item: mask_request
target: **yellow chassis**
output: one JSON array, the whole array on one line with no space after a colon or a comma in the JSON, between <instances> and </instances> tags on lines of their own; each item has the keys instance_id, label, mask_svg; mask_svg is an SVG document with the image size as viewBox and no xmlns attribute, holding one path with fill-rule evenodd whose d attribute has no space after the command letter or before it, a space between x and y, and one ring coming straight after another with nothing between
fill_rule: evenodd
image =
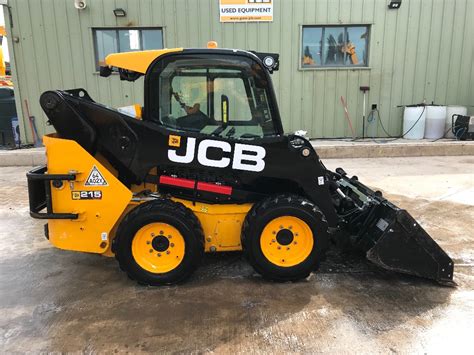
<instances>
[{"instance_id":1,"label":"yellow chassis","mask_svg":"<svg viewBox=\"0 0 474 355\"><path fill-rule=\"evenodd\" d=\"M59 187L51 186L51 197L55 212L60 213L76 213L80 216L76 220L52 219L48 221L49 239L52 244L61 249L95 253L112 256L111 246L117 227L124 216L132 209L138 205L151 199L139 193L145 190L151 190L157 193L156 186L151 184L133 185L129 189L117 179L117 173L104 158L98 155L94 157L85 150L75 141L59 138L53 134L44 136L43 141L46 148L47 164L47 173L52 174L61 174L74 173L76 177L75 181L66 182ZM244 219L253 204L229 204L223 205L202 203L172 198L174 200L182 203L194 212L201 224L204 232L205 252L241 250L241 230ZM100 185L92 185L87 182L94 168L98 170L103 179Z\"/></svg>"}]
</instances>

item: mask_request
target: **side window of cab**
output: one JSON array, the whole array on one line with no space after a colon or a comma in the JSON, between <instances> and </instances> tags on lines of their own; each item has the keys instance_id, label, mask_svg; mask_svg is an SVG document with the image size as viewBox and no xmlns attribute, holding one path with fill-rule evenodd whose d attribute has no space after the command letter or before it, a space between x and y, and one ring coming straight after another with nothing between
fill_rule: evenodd
<instances>
[{"instance_id":1,"label":"side window of cab","mask_svg":"<svg viewBox=\"0 0 474 355\"><path fill-rule=\"evenodd\" d=\"M150 111L153 119L171 130L189 132L198 132L207 135L238 139L249 139L276 135L276 130L273 124L266 85L262 78L264 69L250 59L223 55L207 55L203 57L191 57L187 56L177 57L159 68L156 73L152 73L150 84L151 96L154 100Z\"/></svg>"}]
</instances>

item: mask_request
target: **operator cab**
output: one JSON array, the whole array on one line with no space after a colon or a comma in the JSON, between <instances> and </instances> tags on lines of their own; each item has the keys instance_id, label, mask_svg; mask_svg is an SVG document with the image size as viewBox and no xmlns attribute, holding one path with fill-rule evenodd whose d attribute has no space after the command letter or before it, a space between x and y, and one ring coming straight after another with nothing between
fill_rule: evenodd
<instances>
[{"instance_id":1,"label":"operator cab","mask_svg":"<svg viewBox=\"0 0 474 355\"><path fill-rule=\"evenodd\" d=\"M146 85L148 94L146 104L147 119L154 121L172 130L190 132L197 132L208 135L240 139L251 139L279 135L279 128L274 122L269 90L268 72L252 57L221 54L197 53L182 54L171 55L161 59L152 65L147 73Z\"/></svg>"},{"instance_id":2,"label":"operator cab","mask_svg":"<svg viewBox=\"0 0 474 355\"><path fill-rule=\"evenodd\" d=\"M175 49L168 50L113 54L105 59L109 66L101 68L101 76L109 76L113 67L118 68L122 80L133 81L145 73L145 102L143 120L157 123L170 131L195 133L230 139L251 139L277 136L283 133L275 97L269 74L278 69L278 54L260 53L226 49Z\"/></svg>"}]
</instances>

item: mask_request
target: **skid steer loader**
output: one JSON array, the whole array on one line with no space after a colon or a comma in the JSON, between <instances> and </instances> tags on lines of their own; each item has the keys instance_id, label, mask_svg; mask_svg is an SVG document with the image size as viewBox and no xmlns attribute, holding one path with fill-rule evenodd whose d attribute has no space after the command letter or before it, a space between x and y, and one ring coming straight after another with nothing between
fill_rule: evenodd
<instances>
[{"instance_id":1,"label":"skid steer loader","mask_svg":"<svg viewBox=\"0 0 474 355\"><path fill-rule=\"evenodd\" d=\"M207 47L203 49L170 49L112 54L107 57L100 73L104 78L117 71L121 79L133 81L144 75L144 106L131 115L94 102L84 89L46 91L39 101L56 133L44 136L48 165L36 168L27 174L31 217L49 220L45 227L46 238L58 248L114 256L129 277L147 285L173 284L182 281L197 268L204 252L242 251L255 270L266 278L279 281L291 281L304 278L317 268L332 238L363 251L369 260L386 269L431 279L444 284L453 283L453 261L409 214L340 169L334 172L326 169L308 140L293 134L284 134L270 75L279 65L277 54Z\"/></svg>"}]
</instances>

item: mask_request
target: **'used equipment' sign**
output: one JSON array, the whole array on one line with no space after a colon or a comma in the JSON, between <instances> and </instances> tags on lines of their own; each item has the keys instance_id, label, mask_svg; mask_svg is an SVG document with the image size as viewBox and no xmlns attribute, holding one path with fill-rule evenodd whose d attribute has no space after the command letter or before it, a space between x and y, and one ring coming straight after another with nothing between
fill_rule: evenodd
<instances>
[{"instance_id":1,"label":"'used equipment' sign","mask_svg":"<svg viewBox=\"0 0 474 355\"><path fill-rule=\"evenodd\" d=\"M220 22L269 22L273 21L273 0L219 0Z\"/></svg>"}]
</instances>

